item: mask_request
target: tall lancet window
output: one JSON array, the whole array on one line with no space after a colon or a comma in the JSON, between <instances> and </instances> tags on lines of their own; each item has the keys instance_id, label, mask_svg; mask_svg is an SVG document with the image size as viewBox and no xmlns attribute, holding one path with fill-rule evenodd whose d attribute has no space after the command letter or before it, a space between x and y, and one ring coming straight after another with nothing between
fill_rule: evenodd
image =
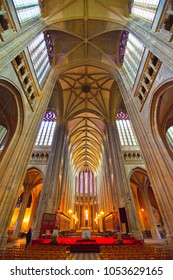
<instances>
[{"instance_id":1,"label":"tall lancet window","mask_svg":"<svg viewBox=\"0 0 173 280\"><path fill-rule=\"evenodd\" d=\"M36 38L29 44L28 48L33 65L36 74L37 80L38 78L39 85L42 85L51 67L50 62L50 51L46 43L47 41L47 33L39 33Z\"/></svg>"},{"instance_id":2,"label":"tall lancet window","mask_svg":"<svg viewBox=\"0 0 173 280\"><path fill-rule=\"evenodd\" d=\"M157 8L160 1L161 0L134 0L133 6L131 11L134 16L141 18L146 21L152 23L154 19Z\"/></svg>"},{"instance_id":3,"label":"tall lancet window","mask_svg":"<svg viewBox=\"0 0 173 280\"><path fill-rule=\"evenodd\" d=\"M79 189L80 193L83 193L84 189L84 173L82 170L79 174L80 185Z\"/></svg>"},{"instance_id":4,"label":"tall lancet window","mask_svg":"<svg viewBox=\"0 0 173 280\"><path fill-rule=\"evenodd\" d=\"M78 194L78 190L80 194L89 194L93 195L96 194L96 187L94 175L92 171L88 170L84 170L80 172L79 173L78 177L78 182L76 182L76 191ZM78 184L79 182L79 186Z\"/></svg>"},{"instance_id":5,"label":"tall lancet window","mask_svg":"<svg viewBox=\"0 0 173 280\"><path fill-rule=\"evenodd\" d=\"M51 146L55 129L56 123L56 116L54 112L48 111L50 112L46 112L46 113L40 127L37 138L35 144L35 145L40 146Z\"/></svg>"},{"instance_id":6,"label":"tall lancet window","mask_svg":"<svg viewBox=\"0 0 173 280\"><path fill-rule=\"evenodd\" d=\"M2 125L0 125L0 153L2 151L5 145L6 140L7 136L7 129Z\"/></svg>"},{"instance_id":7,"label":"tall lancet window","mask_svg":"<svg viewBox=\"0 0 173 280\"><path fill-rule=\"evenodd\" d=\"M173 126L172 126L170 127L169 127L166 133L167 140L171 148L173 149Z\"/></svg>"},{"instance_id":8,"label":"tall lancet window","mask_svg":"<svg viewBox=\"0 0 173 280\"><path fill-rule=\"evenodd\" d=\"M119 112L116 117L116 123L118 130L120 141L121 145L124 146L132 146L137 145L137 143L132 127L131 123L129 119L128 114L127 114L123 112Z\"/></svg>"},{"instance_id":9,"label":"tall lancet window","mask_svg":"<svg viewBox=\"0 0 173 280\"><path fill-rule=\"evenodd\" d=\"M40 0L13 0L13 1L18 18L20 23L23 23L33 18L38 17L41 15L40 4L42 3L38 1Z\"/></svg>"},{"instance_id":10,"label":"tall lancet window","mask_svg":"<svg viewBox=\"0 0 173 280\"><path fill-rule=\"evenodd\" d=\"M89 176L88 171L86 171L84 172L85 178L85 192L87 195L88 191L88 183L89 178L88 174Z\"/></svg>"},{"instance_id":11,"label":"tall lancet window","mask_svg":"<svg viewBox=\"0 0 173 280\"><path fill-rule=\"evenodd\" d=\"M137 74L144 51L144 47L142 43L132 34L127 32L128 31L124 31L122 34L121 40L120 43L120 48L119 55L120 63L125 71L131 85L132 87L134 83L137 75ZM125 40L124 38L125 36Z\"/></svg>"},{"instance_id":12,"label":"tall lancet window","mask_svg":"<svg viewBox=\"0 0 173 280\"><path fill-rule=\"evenodd\" d=\"M93 189L94 185L93 187L94 176L92 171L89 171L89 180L90 194L94 193L93 192Z\"/></svg>"}]
</instances>

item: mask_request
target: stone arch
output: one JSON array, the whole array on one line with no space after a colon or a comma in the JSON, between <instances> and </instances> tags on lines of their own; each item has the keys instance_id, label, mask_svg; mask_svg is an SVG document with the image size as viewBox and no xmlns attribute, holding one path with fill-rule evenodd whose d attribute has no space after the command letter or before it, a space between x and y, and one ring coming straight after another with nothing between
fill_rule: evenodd
<instances>
[{"instance_id":1,"label":"stone arch","mask_svg":"<svg viewBox=\"0 0 173 280\"><path fill-rule=\"evenodd\" d=\"M166 133L169 127L173 126L173 101L172 96L173 86L173 82L172 80L165 83L159 88L157 90L154 95L151 106L151 122L152 132L155 140L162 154L165 154L165 159L171 157L172 160L173 158L173 151L170 145L166 136Z\"/></svg>"},{"instance_id":2,"label":"stone arch","mask_svg":"<svg viewBox=\"0 0 173 280\"><path fill-rule=\"evenodd\" d=\"M133 169L130 176L130 185L136 209L136 210L140 223L141 230L145 238L146 237L159 238L164 235L163 232L163 224L162 220L158 206L148 175L147 171L142 168L138 167L134 169Z\"/></svg>"},{"instance_id":3,"label":"stone arch","mask_svg":"<svg viewBox=\"0 0 173 280\"><path fill-rule=\"evenodd\" d=\"M22 131L23 125L23 119L24 115L23 112L23 108L21 98L19 92L14 85L13 85L8 81L0 79L0 113L1 111L0 118L0 124L4 127L5 127L7 131L5 139L4 147L0 154L0 161L1 161L9 146L11 142L16 143L20 136ZM13 148L14 150L14 145Z\"/></svg>"},{"instance_id":4,"label":"stone arch","mask_svg":"<svg viewBox=\"0 0 173 280\"><path fill-rule=\"evenodd\" d=\"M22 234L28 230L29 228L33 226L34 222L35 213L37 210L38 205L38 201L40 197L40 193L42 188L43 180L43 176L42 172L38 169L34 167L32 167L27 170L23 184L23 186L21 190L20 191L19 198L22 194L22 200L20 203L20 205L16 205L10 225L9 230L11 233L13 230L13 234L18 236ZM29 201L30 199L30 204L28 203Z\"/></svg>"}]
</instances>

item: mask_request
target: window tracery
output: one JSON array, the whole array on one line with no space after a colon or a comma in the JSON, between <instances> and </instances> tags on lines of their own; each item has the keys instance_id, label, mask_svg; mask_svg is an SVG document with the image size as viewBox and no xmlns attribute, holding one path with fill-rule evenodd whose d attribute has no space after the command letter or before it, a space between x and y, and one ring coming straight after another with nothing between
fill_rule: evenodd
<instances>
[{"instance_id":1,"label":"window tracery","mask_svg":"<svg viewBox=\"0 0 173 280\"><path fill-rule=\"evenodd\" d=\"M76 193L85 194L96 195L96 184L94 175L92 171L90 170L82 170L84 171L80 171L77 177L76 186Z\"/></svg>"},{"instance_id":2,"label":"window tracery","mask_svg":"<svg viewBox=\"0 0 173 280\"><path fill-rule=\"evenodd\" d=\"M142 19L150 23L152 23L154 19L157 8L160 0L134 0L133 3L133 5L131 11L132 15L133 15Z\"/></svg>"},{"instance_id":3,"label":"window tracery","mask_svg":"<svg viewBox=\"0 0 173 280\"><path fill-rule=\"evenodd\" d=\"M171 148L173 149L173 126L172 126L170 127L169 127L166 133L167 140Z\"/></svg>"},{"instance_id":4,"label":"window tracery","mask_svg":"<svg viewBox=\"0 0 173 280\"><path fill-rule=\"evenodd\" d=\"M32 41L28 47L28 48L33 65L39 84L40 86L43 83L51 67L50 64L49 55L46 44L44 33L41 33L33 40Z\"/></svg>"},{"instance_id":5,"label":"window tracery","mask_svg":"<svg viewBox=\"0 0 173 280\"><path fill-rule=\"evenodd\" d=\"M2 151L5 145L6 140L7 136L7 129L2 125L0 125L0 153Z\"/></svg>"},{"instance_id":6,"label":"window tracery","mask_svg":"<svg viewBox=\"0 0 173 280\"><path fill-rule=\"evenodd\" d=\"M37 0L13 0L14 5L16 10L17 15L20 22L21 23L23 23L33 18L37 17L41 15L41 11L40 6L41 8L40 2Z\"/></svg>"},{"instance_id":7,"label":"window tracery","mask_svg":"<svg viewBox=\"0 0 173 280\"><path fill-rule=\"evenodd\" d=\"M35 144L35 145L40 146L51 146L55 129L56 125L56 116L54 112L48 111L50 112L46 112L46 113L43 120L41 124L41 126L39 130Z\"/></svg>"},{"instance_id":8,"label":"window tracery","mask_svg":"<svg viewBox=\"0 0 173 280\"><path fill-rule=\"evenodd\" d=\"M116 123L118 130L120 141L120 142L122 146L133 146L137 145L137 143L135 137L130 120L129 119L128 114L127 114L123 112L118 112L116 118Z\"/></svg>"},{"instance_id":9,"label":"window tracery","mask_svg":"<svg viewBox=\"0 0 173 280\"><path fill-rule=\"evenodd\" d=\"M134 84L137 74L140 64L143 54L144 50L144 46L143 45L135 36L130 33L129 32L128 37L127 43L126 45L123 57L123 65L122 63L123 69L124 69L131 84L132 85Z\"/></svg>"}]
</instances>

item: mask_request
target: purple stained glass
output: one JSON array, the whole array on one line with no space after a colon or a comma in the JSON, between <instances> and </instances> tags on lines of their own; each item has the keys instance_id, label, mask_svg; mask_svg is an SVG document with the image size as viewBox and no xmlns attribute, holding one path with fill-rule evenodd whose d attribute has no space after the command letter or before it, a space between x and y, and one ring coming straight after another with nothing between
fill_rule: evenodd
<instances>
[{"instance_id":1,"label":"purple stained glass","mask_svg":"<svg viewBox=\"0 0 173 280\"><path fill-rule=\"evenodd\" d=\"M134 0L128 0L128 9L130 14L132 12L132 8L134 3Z\"/></svg>"},{"instance_id":2,"label":"purple stained glass","mask_svg":"<svg viewBox=\"0 0 173 280\"><path fill-rule=\"evenodd\" d=\"M118 112L116 118L116 120L129 120L129 117L127 113L120 111L122 112Z\"/></svg>"},{"instance_id":3,"label":"purple stained glass","mask_svg":"<svg viewBox=\"0 0 173 280\"><path fill-rule=\"evenodd\" d=\"M49 60L50 64L54 63L53 62L54 55L53 42L50 34L49 31L45 30L47 31L42 32L44 33L44 37L47 49Z\"/></svg>"},{"instance_id":4,"label":"purple stained glass","mask_svg":"<svg viewBox=\"0 0 173 280\"><path fill-rule=\"evenodd\" d=\"M79 175L76 175L76 193L80 192L79 191Z\"/></svg>"},{"instance_id":5,"label":"purple stained glass","mask_svg":"<svg viewBox=\"0 0 173 280\"><path fill-rule=\"evenodd\" d=\"M80 193L83 193L83 171L81 171L80 174Z\"/></svg>"},{"instance_id":6,"label":"purple stained glass","mask_svg":"<svg viewBox=\"0 0 173 280\"><path fill-rule=\"evenodd\" d=\"M54 112L50 111L48 112L46 112L44 116L44 120L47 121L51 121L49 120L54 121L58 118L56 118L56 114Z\"/></svg>"},{"instance_id":7,"label":"purple stained glass","mask_svg":"<svg viewBox=\"0 0 173 280\"><path fill-rule=\"evenodd\" d=\"M88 193L88 171L85 171L84 175L85 173L85 193Z\"/></svg>"},{"instance_id":8,"label":"purple stained glass","mask_svg":"<svg viewBox=\"0 0 173 280\"><path fill-rule=\"evenodd\" d=\"M91 170L90 172L90 194L94 193L93 192L93 174Z\"/></svg>"},{"instance_id":9,"label":"purple stained glass","mask_svg":"<svg viewBox=\"0 0 173 280\"><path fill-rule=\"evenodd\" d=\"M122 66L124 58L124 57L127 43L128 39L129 32L127 31L123 31L123 34L122 32L119 48L119 61Z\"/></svg>"}]
</instances>

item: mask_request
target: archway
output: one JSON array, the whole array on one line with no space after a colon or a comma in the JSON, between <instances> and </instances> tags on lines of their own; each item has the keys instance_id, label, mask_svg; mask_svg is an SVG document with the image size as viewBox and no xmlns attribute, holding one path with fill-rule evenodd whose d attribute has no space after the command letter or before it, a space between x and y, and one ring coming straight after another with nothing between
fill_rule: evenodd
<instances>
[{"instance_id":1,"label":"archway","mask_svg":"<svg viewBox=\"0 0 173 280\"><path fill-rule=\"evenodd\" d=\"M172 95L173 87L173 83L172 81L161 86L157 91L154 96L151 109L151 119L153 131L154 136L160 148L165 153L167 150L167 152L172 159L173 159L173 136L172 132L173 124L173 102ZM166 147L166 151L165 150Z\"/></svg>"},{"instance_id":2,"label":"archway","mask_svg":"<svg viewBox=\"0 0 173 280\"><path fill-rule=\"evenodd\" d=\"M137 213L140 223L140 227L143 234L144 238L155 238L157 239L164 236L163 228L163 224L160 213L150 182L148 175L146 171L140 168L136 168L132 173L130 177L130 184L135 205Z\"/></svg>"},{"instance_id":3,"label":"archway","mask_svg":"<svg viewBox=\"0 0 173 280\"><path fill-rule=\"evenodd\" d=\"M19 195L10 225L9 230L10 233L13 232L13 235L21 236L22 235L26 232L27 232L29 228L33 226L35 218L39 200L43 182L43 178L41 173L38 169L34 168L32 168L27 171L22 188Z\"/></svg>"},{"instance_id":4,"label":"archway","mask_svg":"<svg viewBox=\"0 0 173 280\"><path fill-rule=\"evenodd\" d=\"M2 80L0 80L0 160L1 160L7 148L15 133L18 124L19 114L20 101L18 92L17 91L14 87L13 85L6 81Z\"/></svg>"}]
</instances>

